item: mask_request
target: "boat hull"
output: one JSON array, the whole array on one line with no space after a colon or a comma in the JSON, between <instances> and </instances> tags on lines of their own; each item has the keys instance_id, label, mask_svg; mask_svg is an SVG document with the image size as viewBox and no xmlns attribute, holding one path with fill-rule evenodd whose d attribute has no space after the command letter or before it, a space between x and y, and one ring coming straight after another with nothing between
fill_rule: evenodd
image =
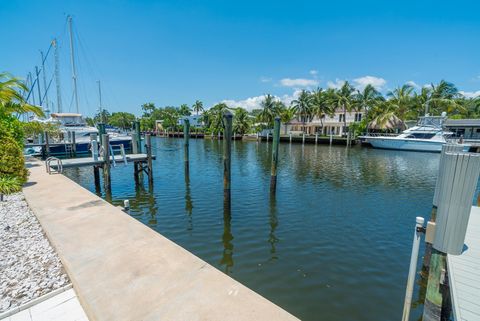
<instances>
[{"instance_id":1,"label":"boat hull","mask_svg":"<svg viewBox=\"0 0 480 321\"><path fill-rule=\"evenodd\" d=\"M52 145L49 150L51 156L60 157L66 157L70 156L69 154L70 150L66 148L67 144L63 145ZM76 156L87 155L91 154L90 146L90 142L76 142ZM117 140L111 140L110 145L114 146L123 144L126 151L131 150L131 139L121 139Z\"/></svg>"},{"instance_id":2,"label":"boat hull","mask_svg":"<svg viewBox=\"0 0 480 321\"><path fill-rule=\"evenodd\" d=\"M390 138L374 137L366 138L366 141L371 144L374 148L396 150L414 151L429 152L441 152L442 146L446 143L441 141L437 141L406 139Z\"/></svg>"}]
</instances>

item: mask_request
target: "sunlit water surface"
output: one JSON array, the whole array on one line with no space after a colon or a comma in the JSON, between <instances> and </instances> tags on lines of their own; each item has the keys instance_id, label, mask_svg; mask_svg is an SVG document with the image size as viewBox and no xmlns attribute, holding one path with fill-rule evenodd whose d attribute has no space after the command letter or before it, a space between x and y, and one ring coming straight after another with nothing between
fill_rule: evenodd
<instances>
[{"instance_id":1,"label":"sunlit water surface","mask_svg":"<svg viewBox=\"0 0 480 321\"><path fill-rule=\"evenodd\" d=\"M415 216L429 217L439 161L439 154L377 150L357 147L351 148L281 143L280 148L278 185L276 200L270 198L269 189L271 153L272 144L235 141L232 147L232 193L231 220L224 219L223 188L222 141L191 139L190 144L190 176L185 178L183 139L153 138L155 159L153 191L149 189L146 178L140 186L135 186L132 165L120 165L112 169L112 203L120 206L125 198L130 200L132 216L303 320L383 320L399 320L401 316L415 220ZM66 169L66 175L95 193L92 168ZM418 319L422 309L419 305L412 311L413 319ZM418 299L418 288L413 299Z\"/></svg>"}]
</instances>

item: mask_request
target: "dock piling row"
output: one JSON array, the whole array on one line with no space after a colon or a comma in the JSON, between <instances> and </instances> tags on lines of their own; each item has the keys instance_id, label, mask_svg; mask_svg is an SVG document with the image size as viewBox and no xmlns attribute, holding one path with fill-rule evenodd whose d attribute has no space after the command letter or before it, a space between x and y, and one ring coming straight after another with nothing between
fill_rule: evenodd
<instances>
[{"instance_id":1,"label":"dock piling row","mask_svg":"<svg viewBox=\"0 0 480 321\"><path fill-rule=\"evenodd\" d=\"M272 148L272 154L271 173L270 188L270 192L271 194L275 194L276 190L277 176L278 156L279 147L280 133L280 117L276 117L274 121L273 143Z\"/></svg>"}]
</instances>

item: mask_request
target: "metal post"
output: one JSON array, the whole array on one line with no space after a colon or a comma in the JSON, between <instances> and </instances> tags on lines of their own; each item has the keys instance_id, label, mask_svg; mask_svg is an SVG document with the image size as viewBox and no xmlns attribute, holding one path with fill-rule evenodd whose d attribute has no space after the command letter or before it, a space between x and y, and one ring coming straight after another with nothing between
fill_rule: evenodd
<instances>
[{"instance_id":1,"label":"metal post","mask_svg":"<svg viewBox=\"0 0 480 321\"><path fill-rule=\"evenodd\" d=\"M405 299L404 304L402 321L408 321L411 307L414 284L416 274L416 270L420 243L423 224L424 224L424 217L416 217L416 224L414 232L414 236L413 240L411 257L408 277L407 282Z\"/></svg>"},{"instance_id":2,"label":"metal post","mask_svg":"<svg viewBox=\"0 0 480 321\"><path fill-rule=\"evenodd\" d=\"M111 191L111 187L110 166L110 155L109 140L109 136L106 134L102 134L103 157L104 162L103 167L104 182L105 190L107 191Z\"/></svg>"},{"instance_id":3,"label":"metal post","mask_svg":"<svg viewBox=\"0 0 480 321\"><path fill-rule=\"evenodd\" d=\"M150 134L146 134L145 136L146 146L145 144L147 154L147 158L148 174L149 184L151 185L153 182L153 173L152 156L151 137L151 135Z\"/></svg>"},{"instance_id":4,"label":"metal post","mask_svg":"<svg viewBox=\"0 0 480 321\"><path fill-rule=\"evenodd\" d=\"M280 117L276 117L274 121L273 143L272 150L272 157L271 172L270 191L273 195L276 191L277 174L278 156L279 143L280 135Z\"/></svg>"},{"instance_id":5,"label":"metal post","mask_svg":"<svg viewBox=\"0 0 480 321\"><path fill-rule=\"evenodd\" d=\"M137 152L140 153L142 152L141 143L141 138L140 125L140 121L136 120L134 124L134 128L136 135L136 142L134 142L132 139L132 143L135 143L137 144Z\"/></svg>"},{"instance_id":6,"label":"metal post","mask_svg":"<svg viewBox=\"0 0 480 321\"><path fill-rule=\"evenodd\" d=\"M70 57L71 59L72 73L73 89L74 97L76 108L76 112L79 113L79 106L77 90L77 82L76 69L74 55L73 33L72 28L72 17L68 15L68 20L70 39L70 45L71 53Z\"/></svg>"},{"instance_id":7,"label":"metal post","mask_svg":"<svg viewBox=\"0 0 480 321\"><path fill-rule=\"evenodd\" d=\"M227 111L223 113L224 129L223 153L224 173L223 177L224 187L224 203L230 203L231 197L231 144L232 126L232 122L233 116L231 112Z\"/></svg>"}]
</instances>

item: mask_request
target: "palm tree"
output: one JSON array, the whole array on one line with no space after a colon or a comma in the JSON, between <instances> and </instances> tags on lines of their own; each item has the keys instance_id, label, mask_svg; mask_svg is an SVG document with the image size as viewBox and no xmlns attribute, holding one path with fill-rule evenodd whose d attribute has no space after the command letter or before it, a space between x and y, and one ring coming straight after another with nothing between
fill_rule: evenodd
<instances>
[{"instance_id":1,"label":"palm tree","mask_svg":"<svg viewBox=\"0 0 480 321\"><path fill-rule=\"evenodd\" d=\"M39 107L28 104L22 95L20 91L28 91L28 90L24 83L18 79L7 73L0 73L0 114L8 115L15 114L22 114L26 113L31 112L38 116L44 116L43 111Z\"/></svg>"},{"instance_id":2,"label":"palm tree","mask_svg":"<svg viewBox=\"0 0 480 321\"><path fill-rule=\"evenodd\" d=\"M355 96L355 107L356 111L360 112L361 111L365 111L365 118L368 118L368 110L373 107L376 102L380 100L384 100L384 99L381 93L375 89L375 87L369 84L362 90L364 91L357 90L357 94Z\"/></svg>"},{"instance_id":3,"label":"palm tree","mask_svg":"<svg viewBox=\"0 0 480 321\"><path fill-rule=\"evenodd\" d=\"M312 93L312 109L313 115L319 117L321 124L322 131L323 129L323 121L326 115L331 116L334 114L334 110L329 103L329 97L333 89L330 89L326 91L321 88L319 88Z\"/></svg>"},{"instance_id":4,"label":"palm tree","mask_svg":"<svg viewBox=\"0 0 480 321\"><path fill-rule=\"evenodd\" d=\"M191 111L190 107L186 104L182 104L179 108L179 110L178 111L181 116L189 116L191 115Z\"/></svg>"},{"instance_id":5,"label":"palm tree","mask_svg":"<svg viewBox=\"0 0 480 321\"><path fill-rule=\"evenodd\" d=\"M303 89L298 97L298 98L292 101L292 106L296 109L300 119L303 125L303 132L305 132L305 123L310 121L313 117L312 104L312 96L309 91L304 90Z\"/></svg>"},{"instance_id":6,"label":"palm tree","mask_svg":"<svg viewBox=\"0 0 480 321\"><path fill-rule=\"evenodd\" d=\"M296 107L292 106L283 109L280 113L281 122L285 124L286 125L292 120L294 119L297 113L297 111ZM287 134L287 126L285 126L285 130L284 134Z\"/></svg>"},{"instance_id":7,"label":"palm tree","mask_svg":"<svg viewBox=\"0 0 480 321\"><path fill-rule=\"evenodd\" d=\"M235 108L233 120L233 131L237 134L243 135L244 134L248 132L250 128L250 117L248 113L244 108L238 107L239 108Z\"/></svg>"},{"instance_id":8,"label":"palm tree","mask_svg":"<svg viewBox=\"0 0 480 321\"><path fill-rule=\"evenodd\" d=\"M348 81L345 82L340 89L334 91L329 99L329 103L335 108L335 110L339 109L343 109L343 119L344 125L343 132L346 132L347 126L346 121L346 117L347 111L351 112L354 106L354 88L350 85Z\"/></svg>"},{"instance_id":9,"label":"palm tree","mask_svg":"<svg viewBox=\"0 0 480 321\"><path fill-rule=\"evenodd\" d=\"M197 113L196 114L198 117L199 113L199 112L203 112L204 111L203 104L201 101L197 100L196 100L194 104L192 106L192 110Z\"/></svg>"},{"instance_id":10,"label":"palm tree","mask_svg":"<svg viewBox=\"0 0 480 321\"><path fill-rule=\"evenodd\" d=\"M389 97L388 101L391 106L395 112L396 116L403 120L406 116L408 112L411 108L413 104L413 99L412 95L414 88L408 84L404 84L403 86L395 88L394 90L387 93L387 97Z\"/></svg>"},{"instance_id":11,"label":"palm tree","mask_svg":"<svg viewBox=\"0 0 480 321\"><path fill-rule=\"evenodd\" d=\"M262 108L261 112L258 115L258 120L267 124L270 128L273 127L274 117L275 119L276 114L276 110L278 107L275 97L269 94L266 94L260 104Z\"/></svg>"},{"instance_id":12,"label":"palm tree","mask_svg":"<svg viewBox=\"0 0 480 321\"><path fill-rule=\"evenodd\" d=\"M442 111L446 111L447 113L451 113L455 111L466 112L462 105L457 102L457 99L461 96L458 90L454 84L446 81L442 79L438 85L431 84L431 93L429 101L426 105L426 109L425 113L429 113L429 109L437 113L441 113Z\"/></svg>"},{"instance_id":13,"label":"palm tree","mask_svg":"<svg viewBox=\"0 0 480 321\"><path fill-rule=\"evenodd\" d=\"M209 110L210 124L209 128L213 134L217 134L221 132L223 132L223 115L225 111L229 109L229 107L224 103L219 103L214 106Z\"/></svg>"}]
</instances>

